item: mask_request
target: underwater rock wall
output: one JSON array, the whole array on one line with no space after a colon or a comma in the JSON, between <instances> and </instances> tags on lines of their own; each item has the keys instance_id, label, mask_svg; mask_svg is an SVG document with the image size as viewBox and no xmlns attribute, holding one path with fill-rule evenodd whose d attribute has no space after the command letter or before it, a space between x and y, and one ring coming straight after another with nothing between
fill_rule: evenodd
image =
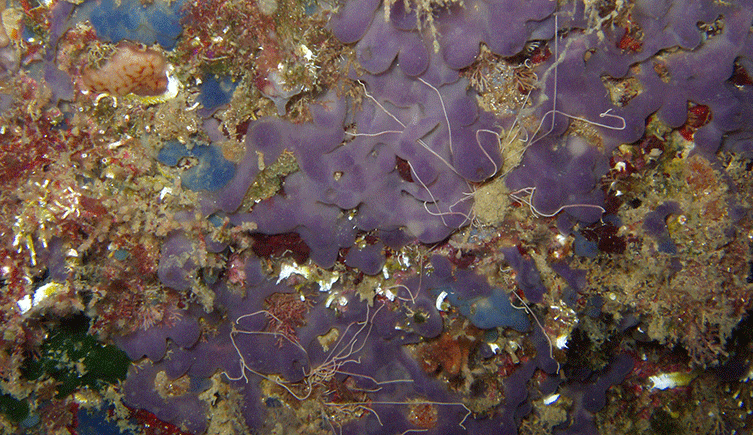
<instances>
[{"instance_id":1,"label":"underwater rock wall","mask_svg":"<svg viewBox=\"0 0 753 435\"><path fill-rule=\"evenodd\" d=\"M597 185L609 168L607 156L616 145L641 138L649 115L655 114L671 128L685 124L689 105L704 105L712 112L711 121L694 127L699 153L712 154L721 146L721 134L748 128L738 119L745 103L727 82L736 61L748 55L749 36L742 31L749 26L753 11L737 6L723 7L709 2L686 8L654 2L638 3L624 33L590 30L582 3L556 12L553 1L480 3L446 8L434 18L439 35L434 41L426 29L418 30L416 15L398 2L389 7L389 20L380 2L348 2L330 23L340 41L353 44L359 66L349 73L364 89L359 103L330 94L311 107L313 122L297 125L273 117L252 122L245 139L245 155L233 180L224 189L203 198L202 213L226 215L231 225L254 225L254 231L269 234L298 233L310 250L310 258L323 269L333 267L341 249L350 249L344 263L371 275L379 274L385 261L379 248L354 256L356 233L376 231L377 241L396 249L414 238L423 243L439 242L472 220L473 185L494 176L503 165L498 125L511 126L512 118L497 119L490 113L479 109L466 80L457 73L476 59L481 41L496 55L511 56L521 51L528 40L551 38L557 24L558 42L538 70L545 86L530 95L540 122L537 130L529 132L524 159L505 179L510 190L530 193L530 207L538 214L551 217L563 211L571 218L562 228L598 221L604 210L604 193ZM372 415L362 418L359 431L404 431L414 427L394 409L382 410L379 402L396 404L423 400L440 405L457 402L451 395L418 387L429 381L401 356L403 341L388 337L394 333L376 317L372 327L389 335L359 337L357 372L365 376L383 372L405 373L414 390L384 388L368 398ZM317 302L297 334L301 349L287 342L273 355L260 356L252 350L273 347L274 338L250 335L237 345L252 385L259 378L279 373L284 382L309 384L319 365L331 362L327 359L311 360L317 346L314 339L338 323L340 330L360 323L349 313L357 303L351 299L340 322L315 320L332 312ZM525 332L529 322L509 306L509 297L498 290L483 290L485 283L465 283L462 272L448 274L449 287L428 275L423 284L436 299L440 294L481 330L508 326ZM286 151L293 153L301 171L286 176L284 192L258 202L249 210L239 209L246 191L262 168L273 164ZM529 301L540 301L544 291L535 266L525 263L515 248L509 248L504 259L519 272L518 283ZM493 411L503 420L449 418L469 425L491 425L512 433L521 398ZM611 385L598 381L587 386L572 385L576 400L590 400ZM617 384L633 364L623 355L605 377ZM601 407L588 405L570 429L592 425L590 414ZM230 308L229 321L263 309L260 299L237 314ZM630 83L617 97L608 89L608 81ZM594 128L597 134L567 130L572 121ZM255 389L247 386L245 400L258 403ZM463 428L443 421L434 425L444 431ZM251 425L261 417L251 412L245 420ZM384 359L366 359L371 352L390 356ZM535 366L515 372L529 378ZM382 360L401 365L384 370ZM439 313L427 307L429 320ZM411 311L413 301L399 304ZM263 321L250 330L262 331ZM629 33L640 27L640 36Z\"/></svg>"},{"instance_id":2,"label":"underwater rock wall","mask_svg":"<svg viewBox=\"0 0 753 435\"><path fill-rule=\"evenodd\" d=\"M47 363L60 355L45 351L35 372L19 366L46 338L44 325L77 313L101 340L114 342L121 350L117 374L80 384L99 389L125 379L112 400L120 413L157 419L166 433L266 432L277 425L304 433L519 433L521 421L551 433L596 433L599 413L629 400L632 413L657 426L665 406L646 383L663 372L683 388L693 380L745 379L744 345L730 337L750 306L750 172L752 95L753 7L743 2L644 0L613 2L482 0L443 4L352 0L332 10L309 10L294 2L217 1L188 3L87 2L80 6L58 3L47 17L27 16L49 40L46 54L27 37L0 49L0 75L17 81L0 89L2 188L2 205L14 218L2 225L4 322L9 336L0 357L15 361L0 382L13 396L49 413L64 402L67 414L78 415L71 398L54 399L61 370ZM41 428L33 412L18 426ZM134 361L124 376L126 357Z\"/></svg>"}]
</instances>

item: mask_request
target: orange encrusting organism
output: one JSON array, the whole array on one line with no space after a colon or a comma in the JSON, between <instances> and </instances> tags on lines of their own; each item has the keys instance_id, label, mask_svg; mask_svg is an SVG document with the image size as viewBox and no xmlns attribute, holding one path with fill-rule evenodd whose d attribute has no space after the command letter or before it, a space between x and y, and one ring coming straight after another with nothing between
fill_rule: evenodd
<instances>
[{"instance_id":1,"label":"orange encrusting organism","mask_svg":"<svg viewBox=\"0 0 753 435\"><path fill-rule=\"evenodd\" d=\"M142 96L155 96L164 93L167 89L168 80L166 70L166 61L160 52L132 43L119 43L112 57L100 68L95 69L88 67L84 68L82 75L83 82L86 88L95 92L106 92L116 96L124 96L131 93Z\"/></svg>"}]
</instances>

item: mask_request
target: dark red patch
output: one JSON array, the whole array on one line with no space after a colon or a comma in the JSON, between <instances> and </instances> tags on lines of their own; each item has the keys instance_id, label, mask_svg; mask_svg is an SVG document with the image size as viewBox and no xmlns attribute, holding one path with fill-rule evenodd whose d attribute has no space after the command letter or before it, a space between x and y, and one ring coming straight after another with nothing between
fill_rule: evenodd
<instances>
[{"instance_id":1,"label":"dark red patch","mask_svg":"<svg viewBox=\"0 0 753 435\"><path fill-rule=\"evenodd\" d=\"M142 409L136 410L132 409L131 419L136 421L138 425L143 431L144 435L189 435L188 433L183 431L178 427L172 424L160 420L153 414Z\"/></svg>"},{"instance_id":2,"label":"dark red patch","mask_svg":"<svg viewBox=\"0 0 753 435\"><path fill-rule=\"evenodd\" d=\"M275 235L257 234L251 235L255 242L252 249L255 254L260 257L277 257L290 256L300 264L304 263L309 257L310 253L310 249L302 239L298 233L288 233Z\"/></svg>"},{"instance_id":3,"label":"dark red patch","mask_svg":"<svg viewBox=\"0 0 753 435\"><path fill-rule=\"evenodd\" d=\"M632 26L626 27L625 28L623 35L616 45L618 49L634 52L638 52L642 50L642 45L641 34L640 30Z\"/></svg>"},{"instance_id":4,"label":"dark red patch","mask_svg":"<svg viewBox=\"0 0 753 435\"><path fill-rule=\"evenodd\" d=\"M399 174L402 179L408 182L414 182L409 162L397 156L395 158L396 162L395 166Z\"/></svg>"},{"instance_id":5,"label":"dark red patch","mask_svg":"<svg viewBox=\"0 0 753 435\"><path fill-rule=\"evenodd\" d=\"M551 57L552 53L549 49L548 45L540 45L534 49L531 53L530 58L531 64L536 65L542 63L546 61Z\"/></svg>"},{"instance_id":6,"label":"dark red patch","mask_svg":"<svg viewBox=\"0 0 753 435\"><path fill-rule=\"evenodd\" d=\"M687 119L684 125L678 129L679 132L686 140L691 141L697 129L709 123L713 117L711 110L708 106L689 102Z\"/></svg>"},{"instance_id":7,"label":"dark red patch","mask_svg":"<svg viewBox=\"0 0 753 435\"><path fill-rule=\"evenodd\" d=\"M735 62L733 75L730 79L731 83L737 86L749 86L753 85L753 78L751 78L750 72L741 64L739 62Z\"/></svg>"},{"instance_id":8,"label":"dark red patch","mask_svg":"<svg viewBox=\"0 0 753 435\"><path fill-rule=\"evenodd\" d=\"M235 128L235 136L236 140L240 141L244 140L251 122L251 118L246 120L238 124Z\"/></svg>"},{"instance_id":9,"label":"dark red patch","mask_svg":"<svg viewBox=\"0 0 753 435\"><path fill-rule=\"evenodd\" d=\"M597 243L600 251L605 253L616 254L622 254L626 249L627 243L624 237L617 235L618 227L611 223L598 223L582 230L581 233L586 239Z\"/></svg>"}]
</instances>

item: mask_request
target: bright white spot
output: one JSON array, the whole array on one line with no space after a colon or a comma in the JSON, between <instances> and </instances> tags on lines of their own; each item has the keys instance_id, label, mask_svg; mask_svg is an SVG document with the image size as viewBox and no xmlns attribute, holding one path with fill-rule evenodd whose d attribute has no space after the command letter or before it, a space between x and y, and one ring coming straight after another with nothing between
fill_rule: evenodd
<instances>
[{"instance_id":1,"label":"bright white spot","mask_svg":"<svg viewBox=\"0 0 753 435\"><path fill-rule=\"evenodd\" d=\"M54 282L50 282L38 288L35 292L33 298L29 295L24 296L24 297L16 302L22 314L26 313L33 308L41 304L46 299L64 288L64 285Z\"/></svg>"},{"instance_id":2,"label":"bright white spot","mask_svg":"<svg viewBox=\"0 0 753 435\"><path fill-rule=\"evenodd\" d=\"M301 54L306 60L311 61L313 58L313 52L305 45L302 44L299 46L299 50Z\"/></svg>"},{"instance_id":3,"label":"bright white spot","mask_svg":"<svg viewBox=\"0 0 753 435\"><path fill-rule=\"evenodd\" d=\"M553 394L543 399L543 403L546 405L550 405L556 402L560 396L560 394Z\"/></svg>"},{"instance_id":4,"label":"bright white spot","mask_svg":"<svg viewBox=\"0 0 753 435\"><path fill-rule=\"evenodd\" d=\"M30 296L26 295L21 299L17 301L17 304L21 312L21 314L24 314L30 310L32 306L32 301Z\"/></svg>"},{"instance_id":5,"label":"bright white spot","mask_svg":"<svg viewBox=\"0 0 753 435\"><path fill-rule=\"evenodd\" d=\"M399 260L401 264L404 268L409 268L411 264L409 258L406 257L408 256L400 256L400 260Z\"/></svg>"},{"instance_id":6,"label":"bright white spot","mask_svg":"<svg viewBox=\"0 0 753 435\"><path fill-rule=\"evenodd\" d=\"M164 100L175 98L178 94L180 86L180 83L176 77L172 73L173 67L169 65L167 74L168 80L167 91L163 95Z\"/></svg>"},{"instance_id":7,"label":"bright white spot","mask_svg":"<svg viewBox=\"0 0 753 435\"><path fill-rule=\"evenodd\" d=\"M113 142L107 145L108 149L115 149L123 145L124 143L123 139L120 139L120 140Z\"/></svg>"},{"instance_id":8,"label":"bright white spot","mask_svg":"<svg viewBox=\"0 0 753 435\"><path fill-rule=\"evenodd\" d=\"M277 282L279 284L283 280L288 278L294 274L300 275L307 279L308 279L309 275L309 270L305 267L301 267L296 264L282 264L280 272Z\"/></svg>"},{"instance_id":9,"label":"bright white spot","mask_svg":"<svg viewBox=\"0 0 753 435\"><path fill-rule=\"evenodd\" d=\"M391 301L394 301L396 294L389 289L384 289L380 286L378 286L375 290L376 294L382 295L386 297Z\"/></svg>"},{"instance_id":10,"label":"bright white spot","mask_svg":"<svg viewBox=\"0 0 753 435\"><path fill-rule=\"evenodd\" d=\"M499 345L495 343L488 343L489 346L494 353L495 354L497 354L501 352L501 349Z\"/></svg>"},{"instance_id":11,"label":"bright white spot","mask_svg":"<svg viewBox=\"0 0 753 435\"><path fill-rule=\"evenodd\" d=\"M562 334L557 337L555 341L555 346L559 349L563 349L567 348L567 345L568 337L566 334Z\"/></svg>"},{"instance_id":12,"label":"bright white spot","mask_svg":"<svg viewBox=\"0 0 753 435\"><path fill-rule=\"evenodd\" d=\"M339 274L333 274L333 276L318 281L319 287L319 291L322 292L329 292L331 289L334 283L338 281L339 277ZM345 299L346 301L347 303L347 299ZM340 304L343 305L345 304Z\"/></svg>"},{"instance_id":13,"label":"bright white spot","mask_svg":"<svg viewBox=\"0 0 753 435\"><path fill-rule=\"evenodd\" d=\"M678 372L673 372L671 373L664 373L657 375L649 377L649 379L653 384L652 389L656 389L663 390L680 386Z\"/></svg>"},{"instance_id":14,"label":"bright white spot","mask_svg":"<svg viewBox=\"0 0 753 435\"><path fill-rule=\"evenodd\" d=\"M59 283L51 282L40 287L35 291L33 299L33 306L39 305L43 300L57 292L62 286Z\"/></svg>"},{"instance_id":15,"label":"bright white spot","mask_svg":"<svg viewBox=\"0 0 753 435\"><path fill-rule=\"evenodd\" d=\"M448 294L446 291L442 291L438 296L436 300L436 309L440 311L443 311L442 306L443 303Z\"/></svg>"},{"instance_id":16,"label":"bright white spot","mask_svg":"<svg viewBox=\"0 0 753 435\"><path fill-rule=\"evenodd\" d=\"M166 195L172 194L172 189L168 187L164 187L160 192L159 196L160 200L163 200Z\"/></svg>"}]
</instances>

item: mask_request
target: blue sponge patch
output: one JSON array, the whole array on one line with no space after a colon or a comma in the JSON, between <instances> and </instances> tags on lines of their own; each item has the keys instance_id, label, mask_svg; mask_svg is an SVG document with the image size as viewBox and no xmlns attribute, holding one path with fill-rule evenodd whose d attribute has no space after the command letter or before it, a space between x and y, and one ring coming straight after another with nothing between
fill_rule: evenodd
<instances>
[{"instance_id":1,"label":"blue sponge patch","mask_svg":"<svg viewBox=\"0 0 753 435\"><path fill-rule=\"evenodd\" d=\"M477 327L481 329L490 329L500 327L508 327L523 332L529 330L530 324L524 310L514 308L510 302L509 297L505 292L496 287L491 288L489 294L485 296L465 297L460 290L462 283L457 282L433 289L433 294L438 297L442 292L446 292L446 300L456 307L460 313L471 321Z\"/></svg>"},{"instance_id":2,"label":"blue sponge patch","mask_svg":"<svg viewBox=\"0 0 753 435\"><path fill-rule=\"evenodd\" d=\"M237 85L230 76L225 76L218 78L212 74L207 74L204 78L198 100L203 106L202 116L207 116L213 113L220 107L230 102L234 91Z\"/></svg>"},{"instance_id":3,"label":"blue sponge patch","mask_svg":"<svg viewBox=\"0 0 753 435\"><path fill-rule=\"evenodd\" d=\"M101 0L101 2L91 2L87 5L96 5L90 10L89 20L97 32L98 38L116 43L122 40L128 40L150 45L157 43L165 49L173 49L182 30L181 19L183 14L181 10L184 0L178 0L168 4L164 2L156 2L146 5L138 0L121 0L117 6L115 0Z\"/></svg>"},{"instance_id":4,"label":"blue sponge patch","mask_svg":"<svg viewBox=\"0 0 753 435\"><path fill-rule=\"evenodd\" d=\"M157 157L158 161L169 166L177 166L181 160L187 157L193 158L186 164L187 168L181 173L181 182L183 187L195 191L203 190L216 191L225 186L233 177L236 169L234 164L224 158L219 147L212 144L195 146L189 149L178 141L170 141L162 148Z\"/></svg>"}]
</instances>

